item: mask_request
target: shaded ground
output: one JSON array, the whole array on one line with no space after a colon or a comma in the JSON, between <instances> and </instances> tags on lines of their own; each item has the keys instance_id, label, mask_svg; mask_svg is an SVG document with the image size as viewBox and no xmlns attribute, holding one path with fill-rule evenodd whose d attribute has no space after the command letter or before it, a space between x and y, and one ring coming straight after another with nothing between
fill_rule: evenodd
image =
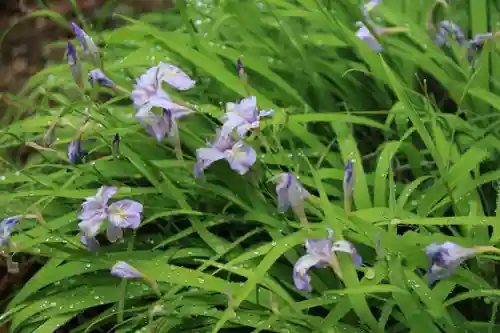
<instances>
[{"instance_id":1,"label":"shaded ground","mask_svg":"<svg viewBox=\"0 0 500 333\"><path fill-rule=\"evenodd\" d=\"M50 42L72 38L72 32L59 26L48 18L40 17L23 20L25 16L40 8L38 4L42 2L38 0L0 0L0 35L9 30L0 47L0 119L3 115L6 107L5 93L16 93L31 76L43 68L49 59L58 61L64 58L64 50L51 51L46 47ZM164 10L171 6L171 0L121 0L117 1L107 0L76 0L77 5L83 12L86 18L92 20L102 13L103 4L116 3L120 6L113 6L113 11L132 16L156 10ZM16 256L16 261L20 261L20 273L15 275L8 275L2 255L0 258L0 313L15 292L35 273L42 263L33 258L25 256ZM69 21L74 19L74 12L68 0L55 0L51 1L44 1L48 8L65 16ZM0 326L0 333L7 332L7 326ZM21 155L21 150L16 152Z\"/></svg>"},{"instance_id":2,"label":"shaded ground","mask_svg":"<svg viewBox=\"0 0 500 333\"><path fill-rule=\"evenodd\" d=\"M72 36L71 31L62 28L48 18L40 17L22 21L22 18L31 12L41 8L38 4L40 0L0 0L0 32L2 33L13 26L0 46L0 93L18 91L29 77L41 69L49 58L62 59L63 54L51 54L46 45L51 41L66 39ZM77 0L76 2L87 18L92 19L97 17L104 5L113 5L113 10L126 14L138 14L155 10L160 10L170 7L172 0L123 0L119 1L103 0ZM73 9L67 0L43 1L48 8L62 14L70 21L73 17Z\"/></svg>"}]
</instances>

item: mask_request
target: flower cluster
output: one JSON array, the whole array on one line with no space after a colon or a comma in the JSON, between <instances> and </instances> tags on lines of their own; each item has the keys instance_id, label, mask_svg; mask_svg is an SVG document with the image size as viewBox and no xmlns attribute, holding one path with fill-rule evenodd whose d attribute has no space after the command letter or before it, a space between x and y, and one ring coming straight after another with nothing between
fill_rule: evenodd
<instances>
[{"instance_id":1,"label":"flower cluster","mask_svg":"<svg viewBox=\"0 0 500 333\"><path fill-rule=\"evenodd\" d=\"M178 120L195 112L180 102L174 102L163 85L182 91L192 89L197 83L175 65L161 63L148 69L138 78L130 95L134 106L136 119L149 134L160 143L168 137L178 153L178 157L182 159ZM239 101L226 103L226 111L221 118L222 126L215 130L215 138L204 147L196 149L195 177L200 177L209 166L220 160L225 160L231 169L244 176L256 162L257 152L246 140L250 132L259 133L262 118L274 115L275 110L259 110L255 96L250 96ZM94 196L86 198L78 217L80 221L78 225L82 233L81 241L91 250L97 249L99 244L96 238L103 224L107 220L106 236L111 243L123 238L123 228L137 229L140 225L143 204L127 199L108 204L109 200L119 191L114 187L102 186ZM297 290L312 292L309 270L314 267L330 267L342 279L342 271L337 258L338 253L346 253L350 255L354 265L359 268L364 262L352 243L344 239L334 240L332 230L328 229L328 237L324 239L310 239L305 242L306 253L298 259L293 268L293 281ZM464 248L448 241L442 244L434 243L425 248L430 261L428 278L430 285L452 274L465 260L485 251L494 251L491 247ZM291 208L303 225L308 223L304 202L312 196L293 173L285 172L274 176L279 211L284 212ZM89 74L89 83L115 89L117 85L101 71L101 60L99 51L91 37L74 23L73 30L85 55L95 67ZM381 0L373 0L361 7L368 26L361 21L357 22L360 27L356 35L378 53L384 49L370 31L380 34L388 30L376 26L368 14ZM459 28L451 22L443 21L436 35L436 43L440 46L449 44L448 38L451 34L463 46L477 45L494 36L490 34L477 35L472 41L467 41ZM355 182L355 165L353 160L346 160L343 183L344 207L346 215L351 213ZM124 279L142 279L150 283L155 291L160 294L156 282L126 262L120 260L111 268L111 274ZM67 56L72 76L78 86L83 87L82 66L75 47L69 42L67 46ZM81 134L68 146L68 160L73 163L80 163L88 153L82 148ZM21 217L17 216L4 220L0 225L0 246L8 246L12 228ZM237 71L247 90L247 77L242 60L237 61ZM118 155L120 137L116 134L112 143L113 157Z\"/></svg>"},{"instance_id":2,"label":"flower cluster","mask_svg":"<svg viewBox=\"0 0 500 333\"><path fill-rule=\"evenodd\" d=\"M227 103L226 112L221 118L224 122L221 128L216 130L216 137L212 142L207 143L207 147L197 149L196 154L197 161L194 171L195 176L198 177L202 174L204 169L208 168L211 164L219 160L225 159L233 170L242 175L246 174L250 168L256 161L256 151L247 143L242 140L250 130L260 128L260 117L272 116L276 111L270 110L259 111L257 105L256 97L252 96L242 100L238 103ZM233 139L233 131L235 130L240 140Z\"/></svg>"}]
</instances>

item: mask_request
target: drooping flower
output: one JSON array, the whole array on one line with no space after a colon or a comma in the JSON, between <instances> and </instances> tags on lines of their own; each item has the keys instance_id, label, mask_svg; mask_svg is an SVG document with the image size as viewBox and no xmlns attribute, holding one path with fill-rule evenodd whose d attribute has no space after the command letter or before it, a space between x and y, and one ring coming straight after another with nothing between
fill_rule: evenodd
<instances>
[{"instance_id":1,"label":"drooping flower","mask_svg":"<svg viewBox=\"0 0 500 333\"><path fill-rule=\"evenodd\" d=\"M426 247L426 255L430 258L430 263L428 273L428 280L430 285L431 285L438 280L446 278L455 273L456 269L466 260L474 256L478 251L474 248L465 248L457 244L450 242L445 242L443 243L433 243Z\"/></svg>"},{"instance_id":2,"label":"drooping flower","mask_svg":"<svg viewBox=\"0 0 500 333\"><path fill-rule=\"evenodd\" d=\"M364 23L360 21L359 21L355 24L360 27L356 33L356 36L367 44L367 46L377 53L381 53L383 51L383 47L374 36L372 33ZM376 34L382 33L383 29L382 28L376 27L374 25L374 30Z\"/></svg>"},{"instance_id":3,"label":"drooping flower","mask_svg":"<svg viewBox=\"0 0 500 333\"><path fill-rule=\"evenodd\" d=\"M66 50L68 63L72 76L72 77L75 82L80 88L83 87L83 82L82 65L78 56L77 53L76 49L72 43L68 41L67 46L67 52Z\"/></svg>"},{"instance_id":4,"label":"drooping flower","mask_svg":"<svg viewBox=\"0 0 500 333\"><path fill-rule=\"evenodd\" d=\"M362 259L353 245L349 242L345 240L340 240L333 242L333 230L328 230L329 235L327 239L321 239L307 240L305 244L306 250L306 254L298 259L294 266L293 273L293 278L295 286L298 290L311 292L312 290L310 283L311 279L308 273L308 270L313 267L317 267L321 268L327 266L332 266L337 274L341 274L335 252L343 252L351 254L353 262L357 267L362 266Z\"/></svg>"},{"instance_id":5,"label":"drooping flower","mask_svg":"<svg viewBox=\"0 0 500 333\"><path fill-rule=\"evenodd\" d=\"M1 223L0 221L0 247L3 247L8 245L9 243L9 239L13 229L16 224L22 217L23 216L12 216L14 217L9 217L5 218Z\"/></svg>"},{"instance_id":6,"label":"drooping flower","mask_svg":"<svg viewBox=\"0 0 500 333\"><path fill-rule=\"evenodd\" d=\"M302 223L307 223L307 220L304 209L303 202L305 200L311 195L302 185L299 181L291 172L279 174L273 178L279 180L276 186L276 191L279 207L279 212L285 212L291 207L294 212L299 218Z\"/></svg>"},{"instance_id":7,"label":"drooping flower","mask_svg":"<svg viewBox=\"0 0 500 333\"><path fill-rule=\"evenodd\" d=\"M101 64L99 50L98 48L90 36L82 29L76 24L72 22L72 28L75 35L81 48L83 49L84 53L91 61L95 66L99 67Z\"/></svg>"},{"instance_id":8,"label":"drooping flower","mask_svg":"<svg viewBox=\"0 0 500 333\"><path fill-rule=\"evenodd\" d=\"M111 274L118 277L126 279L142 278L143 276L139 271L127 263L123 261L120 261L111 267Z\"/></svg>"},{"instance_id":9,"label":"drooping flower","mask_svg":"<svg viewBox=\"0 0 500 333\"><path fill-rule=\"evenodd\" d=\"M140 225L141 219L141 215L143 208L142 204L135 201L126 199L118 201L108 206L108 202L111 197L116 194L118 188L102 186L94 197L88 197L82 206L82 210L78 216L81 221L78 225L84 235L81 242L85 244L91 249L100 246L95 238L105 219L109 220L106 234L109 242L115 242L123 236L123 228L128 228L135 229Z\"/></svg>"},{"instance_id":10,"label":"drooping flower","mask_svg":"<svg viewBox=\"0 0 500 333\"><path fill-rule=\"evenodd\" d=\"M271 116L276 112L273 110L269 110L259 111L257 107L256 96L251 96L242 100L238 103L227 103L226 108L226 112L223 116L224 123L222 127L222 135L225 136L231 135L234 129L236 129L239 136L243 138L249 130L261 127L260 126L260 118L263 117Z\"/></svg>"},{"instance_id":11,"label":"drooping flower","mask_svg":"<svg viewBox=\"0 0 500 333\"><path fill-rule=\"evenodd\" d=\"M73 140L72 140L68 146L68 160L73 164L77 164L82 162L83 157L87 156L88 152L84 149L83 150L81 139L80 137L77 138Z\"/></svg>"},{"instance_id":12,"label":"drooping flower","mask_svg":"<svg viewBox=\"0 0 500 333\"><path fill-rule=\"evenodd\" d=\"M344 209L347 214L350 213L352 204L352 195L354 190L355 178L353 163L351 160L348 160L345 167L344 178L343 182L344 202Z\"/></svg>"},{"instance_id":13,"label":"drooping flower","mask_svg":"<svg viewBox=\"0 0 500 333\"><path fill-rule=\"evenodd\" d=\"M226 159L232 169L242 175L246 174L250 168L256 161L256 151L249 145L242 141L236 141L229 137L222 135L222 130L217 130L216 137L212 143L209 143L207 148L200 148L196 150L197 164L195 167L195 176L199 176L203 170L207 168L214 162L222 159Z\"/></svg>"},{"instance_id":14,"label":"drooping flower","mask_svg":"<svg viewBox=\"0 0 500 333\"><path fill-rule=\"evenodd\" d=\"M176 120L194 111L171 101L169 95L162 89L161 84L164 81L180 90L186 90L193 86L195 81L191 80L187 75L175 66L161 63L159 65L148 69L138 80L134 90L131 95L136 109L136 117L143 127L154 137L161 142L167 134L172 138L175 143L179 141L178 134L178 130ZM163 110L162 117L153 112L153 108L159 108ZM180 149L178 146L176 143L176 149Z\"/></svg>"},{"instance_id":15,"label":"drooping flower","mask_svg":"<svg viewBox=\"0 0 500 333\"><path fill-rule=\"evenodd\" d=\"M468 42L463 32L460 27L451 21L441 21L439 24L439 32L438 30L435 37L435 41L438 46L450 46L449 38L454 39L459 45L464 47L467 46Z\"/></svg>"},{"instance_id":16,"label":"drooping flower","mask_svg":"<svg viewBox=\"0 0 500 333\"><path fill-rule=\"evenodd\" d=\"M94 69L89 72L89 84L93 87L95 83L99 84L100 86L112 88L116 88L116 84L110 79L99 69Z\"/></svg>"},{"instance_id":17,"label":"drooping flower","mask_svg":"<svg viewBox=\"0 0 500 333\"><path fill-rule=\"evenodd\" d=\"M120 261L113 265L111 269L111 274L114 276L119 277L123 279L141 279L150 284L154 292L161 298L161 293L159 289L158 285L156 281L143 274L135 268L126 262Z\"/></svg>"},{"instance_id":18,"label":"drooping flower","mask_svg":"<svg viewBox=\"0 0 500 333\"><path fill-rule=\"evenodd\" d=\"M136 114L136 118L151 136L157 139L158 142L162 142L167 134L173 143L179 142L179 133L177 120L189 114L193 113L193 111L185 108L175 108L173 109L163 109L163 115L159 116L150 110L143 109Z\"/></svg>"}]
</instances>

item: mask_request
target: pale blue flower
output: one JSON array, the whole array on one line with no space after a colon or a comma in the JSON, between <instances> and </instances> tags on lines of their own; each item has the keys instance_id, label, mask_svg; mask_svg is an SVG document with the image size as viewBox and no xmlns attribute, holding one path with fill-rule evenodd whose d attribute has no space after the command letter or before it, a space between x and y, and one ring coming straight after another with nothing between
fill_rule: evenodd
<instances>
[{"instance_id":1,"label":"pale blue flower","mask_svg":"<svg viewBox=\"0 0 500 333\"><path fill-rule=\"evenodd\" d=\"M218 130L214 142L208 144L209 148L200 148L196 150L197 164L195 167L195 176L199 176L202 170L207 168L216 161L224 159L228 162L230 167L241 175L243 175L247 173L252 165L256 162L256 151L249 145L242 141L236 141L229 137L222 135L222 131Z\"/></svg>"},{"instance_id":2,"label":"pale blue flower","mask_svg":"<svg viewBox=\"0 0 500 333\"><path fill-rule=\"evenodd\" d=\"M144 109L136 114L136 118L149 134L155 138L158 142L162 142L166 135L174 142L179 141L179 132L177 120L189 114L193 113L193 111L179 106L181 108L167 109L163 109L163 115L161 116L156 115L153 111Z\"/></svg>"},{"instance_id":3,"label":"pale blue flower","mask_svg":"<svg viewBox=\"0 0 500 333\"><path fill-rule=\"evenodd\" d=\"M126 279L143 278L143 275L136 269L127 263L123 261L118 261L111 269L111 274L118 277Z\"/></svg>"},{"instance_id":4,"label":"pale blue flower","mask_svg":"<svg viewBox=\"0 0 500 333\"><path fill-rule=\"evenodd\" d=\"M94 69L89 72L89 83L92 87L96 83L103 87L116 88L116 84L103 73L102 70L98 69Z\"/></svg>"},{"instance_id":5,"label":"pale blue flower","mask_svg":"<svg viewBox=\"0 0 500 333\"><path fill-rule=\"evenodd\" d=\"M125 199L127 200L121 200L110 205L107 210L108 216L110 223L108 226L107 233L108 240L114 242L121 238L122 238L122 229L125 228L137 229L141 222L141 214L143 210L143 205L135 201Z\"/></svg>"},{"instance_id":6,"label":"pale blue flower","mask_svg":"<svg viewBox=\"0 0 500 333\"><path fill-rule=\"evenodd\" d=\"M457 244L450 242L445 242L443 243L433 243L426 247L426 255L429 257L430 263L428 271L428 280L430 285L431 285L438 280L446 278L455 273L456 269L466 260L474 256L478 252L473 248L465 248Z\"/></svg>"},{"instance_id":7,"label":"pale blue flower","mask_svg":"<svg viewBox=\"0 0 500 333\"><path fill-rule=\"evenodd\" d=\"M225 136L231 135L234 129L236 129L238 135L243 138L249 130L261 127L260 126L260 118L274 115L275 111L273 110L269 110L259 111L257 107L256 96L251 96L242 100L238 103L227 103L226 112L223 116L224 123L222 127L222 135Z\"/></svg>"},{"instance_id":8,"label":"pale blue flower","mask_svg":"<svg viewBox=\"0 0 500 333\"><path fill-rule=\"evenodd\" d=\"M117 193L117 188L102 186L99 190L96 196L88 197L82 206L82 210L78 216L81 221L78 225L85 237L82 241L84 244L88 245L90 249L99 245L95 238L99 231L105 219L110 220L106 232L109 242L114 242L123 237L123 228L127 228L134 229L138 228L141 222L141 214L143 210L143 205L135 201L126 199L108 205L108 200Z\"/></svg>"},{"instance_id":9,"label":"pale blue flower","mask_svg":"<svg viewBox=\"0 0 500 333\"><path fill-rule=\"evenodd\" d=\"M72 43L68 41L67 46L67 50L66 52L68 64L72 75L72 77L75 82L79 87L83 87L83 82L82 65L78 56L77 53L76 49Z\"/></svg>"},{"instance_id":10,"label":"pale blue flower","mask_svg":"<svg viewBox=\"0 0 500 333\"><path fill-rule=\"evenodd\" d=\"M81 243L82 243L87 247L89 251L96 251L100 246L100 245L96 238L84 235L82 235L80 239Z\"/></svg>"},{"instance_id":11,"label":"pale blue flower","mask_svg":"<svg viewBox=\"0 0 500 333\"><path fill-rule=\"evenodd\" d=\"M91 61L95 66L100 66L100 56L98 48L89 35L76 24L72 22L72 28L75 35L81 48L83 49L84 53Z\"/></svg>"},{"instance_id":12,"label":"pale blue flower","mask_svg":"<svg viewBox=\"0 0 500 333\"><path fill-rule=\"evenodd\" d=\"M158 79L165 82L169 85L177 89L182 91L187 90L193 88L197 81L192 80L187 74L177 67L171 64L165 64L161 61L158 66L159 68L158 75Z\"/></svg>"},{"instance_id":13,"label":"pale blue flower","mask_svg":"<svg viewBox=\"0 0 500 333\"><path fill-rule=\"evenodd\" d=\"M311 195L302 185L298 180L291 172L278 174L275 178L280 180L279 181L276 186L276 192L278 200L279 207L279 211L283 212L287 211L290 207L294 208L298 207L302 207L304 201Z\"/></svg>"},{"instance_id":14,"label":"pale blue flower","mask_svg":"<svg viewBox=\"0 0 500 333\"><path fill-rule=\"evenodd\" d=\"M117 193L117 187L112 187L102 186L95 196L87 197L86 200L82 205L82 210L78 217L81 221L78 226L83 232L86 237L96 237L103 222L108 216L108 211L107 213L109 199Z\"/></svg>"},{"instance_id":15,"label":"pale blue flower","mask_svg":"<svg viewBox=\"0 0 500 333\"><path fill-rule=\"evenodd\" d=\"M340 240L333 242L333 230L328 230L329 235L327 239L321 239L307 240L305 244L306 250L306 254L298 259L294 266L293 273L293 278L295 286L298 290L311 292L312 288L310 284L311 279L308 273L308 270L313 267L323 268L329 265L334 265L336 262L335 252L343 252L351 254L353 262L359 268L362 264L362 260L353 244L345 240Z\"/></svg>"},{"instance_id":16,"label":"pale blue flower","mask_svg":"<svg viewBox=\"0 0 500 333\"><path fill-rule=\"evenodd\" d=\"M173 139L178 140L178 130L176 120L188 114L193 113L193 111L171 101L169 95L162 89L161 84L164 81L182 90L188 89L194 85L194 81L188 83L185 73L176 71L176 67L172 65L166 65L160 62L160 65L150 68L138 79L131 96L133 100L136 111L136 117L143 127L154 137L160 142L167 134ZM161 117L153 112L153 108L160 108L164 111Z\"/></svg>"},{"instance_id":17,"label":"pale blue flower","mask_svg":"<svg viewBox=\"0 0 500 333\"><path fill-rule=\"evenodd\" d=\"M0 224L0 247L3 247L8 245L9 243L9 239L13 229L16 224L22 217L23 216L12 216L14 217L9 217L4 219Z\"/></svg>"}]
</instances>

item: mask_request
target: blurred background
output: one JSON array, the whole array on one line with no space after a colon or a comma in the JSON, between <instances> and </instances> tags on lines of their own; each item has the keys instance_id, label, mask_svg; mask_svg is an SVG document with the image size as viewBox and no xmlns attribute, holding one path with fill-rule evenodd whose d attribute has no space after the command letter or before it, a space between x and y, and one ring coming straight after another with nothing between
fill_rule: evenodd
<instances>
[{"instance_id":1,"label":"blurred background","mask_svg":"<svg viewBox=\"0 0 500 333\"><path fill-rule=\"evenodd\" d=\"M30 14L37 10L44 9L49 9L58 13L65 17L69 22L76 19L80 11L96 30L119 24L119 20L113 17L114 13L136 17L149 12L166 10L172 6L172 0L47 0L0 0L0 31L2 35L6 34L0 47L0 93L15 92L19 90L27 79L42 68L51 60L60 62L64 54L64 49L50 49L47 44L54 41L63 40L73 37L71 30L60 26L48 17L35 17ZM0 110L3 113L3 106Z\"/></svg>"}]
</instances>

